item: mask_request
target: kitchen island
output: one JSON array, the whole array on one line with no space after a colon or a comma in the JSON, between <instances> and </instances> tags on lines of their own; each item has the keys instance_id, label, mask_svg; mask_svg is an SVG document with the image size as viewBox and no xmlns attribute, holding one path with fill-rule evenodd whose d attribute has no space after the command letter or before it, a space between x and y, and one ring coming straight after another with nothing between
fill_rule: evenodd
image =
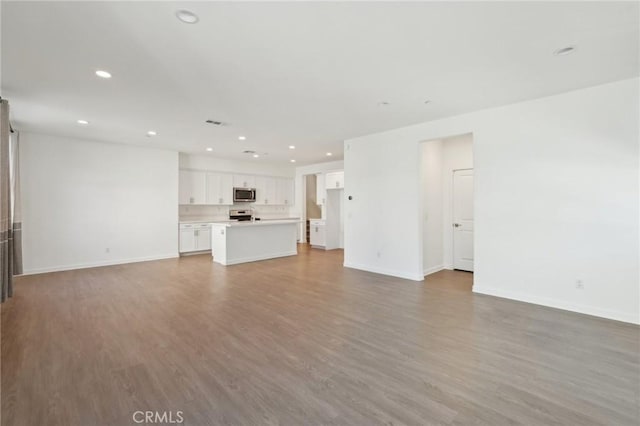
<instances>
[{"instance_id":1,"label":"kitchen island","mask_svg":"<svg viewBox=\"0 0 640 426\"><path fill-rule=\"evenodd\" d=\"M276 220L243 221L237 222L211 222L211 236L213 261L225 265L230 265L288 256L297 255L297 230L300 219L280 219Z\"/></svg>"}]
</instances>

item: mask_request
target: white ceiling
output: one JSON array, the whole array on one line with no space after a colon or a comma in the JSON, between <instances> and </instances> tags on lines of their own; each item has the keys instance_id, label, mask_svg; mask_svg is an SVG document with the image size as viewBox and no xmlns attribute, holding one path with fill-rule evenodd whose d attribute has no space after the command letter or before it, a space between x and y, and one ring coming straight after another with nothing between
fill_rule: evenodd
<instances>
[{"instance_id":1,"label":"white ceiling","mask_svg":"<svg viewBox=\"0 0 640 426\"><path fill-rule=\"evenodd\" d=\"M19 129L76 137L165 148L204 154L206 146L215 148L211 155L229 158L243 158L242 150L250 149L269 154L254 161L287 162L294 157L298 165L328 160L324 153L334 152L333 160L342 158L342 140L443 117L637 76L639 72L639 8L637 2L505 3L308 3L100 2L2 2L2 96L11 100L13 125ZM194 11L201 20L192 26L178 21L173 13L180 8ZM559 57L552 54L554 50L569 45L578 46L575 54ZM98 68L110 71L114 78L105 81L93 75ZM223 121L227 126L216 127L203 123L207 118ZM146 130L157 130L158 137L145 137ZM89 127L76 125L78 119L90 120ZM247 135L247 141L238 141L238 135Z\"/></svg>"}]
</instances>

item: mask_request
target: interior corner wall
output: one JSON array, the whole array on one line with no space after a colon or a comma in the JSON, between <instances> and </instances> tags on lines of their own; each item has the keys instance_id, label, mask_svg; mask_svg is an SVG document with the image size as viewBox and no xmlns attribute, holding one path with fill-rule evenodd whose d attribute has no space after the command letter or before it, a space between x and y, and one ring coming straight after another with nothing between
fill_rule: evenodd
<instances>
[{"instance_id":1,"label":"interior corner wall","mask_svg":"<svg viewBox=\"0 0 640 426\"><path fill-rule=\"evenodd\" d=\"M423 197L423 262L424 276L436 272L444 268L444 249L443 244L444 240L443 229L444 224L443 211L443 142L438 140L421 143L421 164L422 174L421 193Z\"/></svg>"},{"instance_id":2,"label":"interior corner wall","mask_svg":"<svg viewBox=\"0 0 640 426\"><path fill-rule=\"evenodd\" d=\"M20 156L23 226L23 253L25 274L173 257L178 256L178 153L169 151L67 138L31 133L21 133Z\"/></svg>"},{"instance_id":3,"label":"interior corner wall","mask_svg":"<svg viewBox=\"0 0 640 426\"><path fill-rule=\"evenodd\" d=\"M345 196L354 198L346 202L345 265L401 277L421 280L423 271L423 208L420 193L419 142L473 133L475 240L474 244L475 262L474 291L634 323L640 323L639 264L639 103L640 81L634 78L543 98L424 123L345 141Z\"/></svg>"}]
</instances>

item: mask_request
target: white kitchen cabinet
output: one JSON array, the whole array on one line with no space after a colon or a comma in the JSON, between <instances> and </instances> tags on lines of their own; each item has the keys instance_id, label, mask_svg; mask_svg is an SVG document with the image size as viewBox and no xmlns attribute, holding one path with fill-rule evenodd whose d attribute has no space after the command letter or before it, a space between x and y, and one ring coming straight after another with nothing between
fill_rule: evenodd
<instances>
[{"instance_id":1,"label":"white kitchen cabinet","mask_svg":"<svg viewBox=\"0 0 640 426\"><path fill-rule=\"evenodd\" d=\"M196 246L197 250L211 250L211 224L201 224L195 229L196 233Z\"/></svg>"},{"instance_id":2,"label":"white kitchen cabinet","mask_svg":"<svg viewBox=\"0 0 640 426\"><path fill-rule=\"evenodd\" d=\"M256 184L256 176L250 175L233 175L233 187L244 188L255 188Z\"/></svg>"},{"instance_id":3,"label":"white kitchen cabinet","mask_svg":"<svg viewBox=\"0 0 640 426\"><path fill-rule=\"evenodd\" d=\"M202 171L180 170L179 173L179 204L185 205L188 204L206 204L206 173Z\"/></svg>"},{"instance_id":4,"label":"white kitchen cabinet","mask_svg":"<svg viewBox=\"0 0 640 426\"><path fill-rule=\"evenodd\" d=\"M278 205L277 195L278 191L277 189L278 183L276 178L272 177L256 176L255 180L256 196L256 205Z\"/></svg>"},{"instance_id":5,"label":"white kitchen cabinet","mask_svg":"<svg viewBox=\"0 0 640 426\"><path fill-rule=\"evenodd\" d=\"M179 249L180 253L185 253L211 250L211 224L180 224L180 230Z\"/></svg>"},{"instance_id":6,"label":"white kitchen cabinet","mask_svg":"<svg viewBox=\"0 0 640 426\"><path fill-rule=\"evenodd\" d=\"M193 225L189 224L180 225L179 236L179 249L180 253L195 251L195 235Z\"/></svg>"},{"instance_id":7,"label":"white kitchen cabinet","mask_svg":"<svg viewBox=\"0 0 640 426\"><path fill-rule=\"evenodd\" d=\"M325 184L326 186L326 190L335 189L340 189L344 188L344 174L343 170L338 172L331 172L326 174Z\"/></svg>"},{"instance_id":8,"label":"white kitchen cabinet","mask_svg":"<svg viewBox=\"0 0 640 426\"><path fill-rule=\"evenodd\" d=\"M215 205L233 205L233 176L229 174L210 172L206 173L206 174L206 187L207 191L206 198L206 204Z\"/></svg>"},{"instance_id":9,"label":"white kitchen cabinet","mask_svg":"<svg viewBox=\"0 0 640 426\"><path fill-rule=\"evenodd\" d=\"M316 176L316 205L324 205L326 201L326 186L325 175L322 173L318 173Z\"/></svg>"},{"instance_id":10,"label":"white kitchen cabinet","mask_svg":"<svg viewBox=\"0 0 640 426\"><path fill-rule=\"evenodd\" d=\"M294 205L294 180L287 178L276 178L276 204L281 205Z\"/></svg>"},{"instance_id":11,"label":"white kitchen cabinet","mask_svg":"<svg viewBox=\"0 0 640 426\"><path fill-rule=\"evenodd\" d=\"M326 244L325 224L325 220L310 220L310 242L313 247L324 248Z\"/></svg>"}]
</instances>

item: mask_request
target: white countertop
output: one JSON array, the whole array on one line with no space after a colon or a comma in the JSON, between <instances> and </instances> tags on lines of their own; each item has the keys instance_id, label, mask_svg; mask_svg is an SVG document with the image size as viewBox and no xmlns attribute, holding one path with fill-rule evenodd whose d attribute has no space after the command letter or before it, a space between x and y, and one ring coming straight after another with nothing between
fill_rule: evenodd
<instances>
[{"instance_id":1,"label":"white countertop","mask_svg":"<svg viewBox=\"0 0 640 426\"><path fill-rule=\"evenodd\" d=\"M216 223L226 221L223 219L213 219L209 218L207 219L189 219L179 220L179 224L192 224L211 223L216 222Z\"/></svg>"},{"instance_id":2,"label":"white countertop","mask_svg":"<svg viewBox=\"0 0 640 426\"><path fill-rule=\"evenodd\" d=\"M220 224L227 223L238 223L238 220L217 219L211 218L190 218L188 219L180 219L178 224L189 224L212 223ZM300 221L300 218L296 217L277 217L273 218L261 218L260 222L265 221L269 222L272 221L291 220Z\"/></svg>"},{"instance_id":3,"label":"white countertop","mask_svg":"<svg viewBox=\"0 0 640 426\"><path fill-rule=\"evenodd\" d=\"M256 221L226 221L212 222L211 225L213 226L236 227L245 227L262 226L266 226L288 224L296 224L302 221L298 218L289 218L287 219L264 219Z\"/></svg>"}]
</instances>

